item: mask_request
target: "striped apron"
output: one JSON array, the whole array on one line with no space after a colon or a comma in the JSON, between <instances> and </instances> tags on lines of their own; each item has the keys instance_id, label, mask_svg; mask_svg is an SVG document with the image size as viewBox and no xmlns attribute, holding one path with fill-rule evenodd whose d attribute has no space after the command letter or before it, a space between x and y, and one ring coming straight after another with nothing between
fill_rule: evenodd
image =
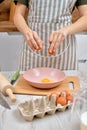
<instances>
[{"instance_id":1,"label":"striped apron","mask_svg":"<svg viewBox=\"0 0 87 130\"><path fill-rule=\"evenodd\" d=\"M23 46L21 58L19 69L23 71L33 68L40 67L49 67L56 68L62 70L70 70L77 69L76 50L76 40L74 35L69 35L60 45L56 52L56 53L55 57L48 54L49 40L50 35L52 31L55 31L60 29L71 24L72 22L72 16L71 14L76 1L77 0L30 0L29 3L29 8L28 23L29 27L34 31L36 31L39 36L44 42L45 45L44 45L42 50L40 51L32 51L27 43L24 43Z\"/></svg>"}]
</instances>

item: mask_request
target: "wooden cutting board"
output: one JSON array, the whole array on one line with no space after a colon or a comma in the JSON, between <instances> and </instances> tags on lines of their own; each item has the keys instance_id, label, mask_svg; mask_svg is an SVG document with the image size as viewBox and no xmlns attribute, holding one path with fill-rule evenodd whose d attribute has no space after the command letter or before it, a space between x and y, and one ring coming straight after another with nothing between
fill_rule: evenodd
<instances>
[{"instance_id":1,"label":"wooden cutting board","mask_svg":"<svg viewBox=\"0 0 87 130\"><path fill-rule=\"evenodd\" d=\"M33 87L30 85L29 86L29 82L24 79L22 75L19 77L19 79L13 90L13 93L18 94L24 94L39 95L47 95L54 91L56 91L60 92L64 90L68 90L68 91L73 93L74 92L78 91L80 87L80 85L79 80L77 76L67 76L64 81L60 82L62 83L56 87L52 89L40 89ZM73 84L73 88L70 88L69 85L71 82Z\"/></svg>"}]
</instances>

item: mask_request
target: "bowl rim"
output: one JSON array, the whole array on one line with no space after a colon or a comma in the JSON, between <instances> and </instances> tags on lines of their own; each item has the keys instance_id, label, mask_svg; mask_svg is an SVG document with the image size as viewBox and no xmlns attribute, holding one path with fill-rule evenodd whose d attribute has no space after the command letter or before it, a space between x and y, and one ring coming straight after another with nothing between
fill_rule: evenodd
<instances>
[{"instance_id":1,"label":"bowl rim","mask_svg":"<svg viewBox=\"0 0 87 130\"><path fill-rule=\"evenodd\" d=\"M61 70L56 68L44 67L36 67L38 68L33 68L28 70L24 72L23 77L25 80L31 83L42 84L47 85L49 85L52 84L50 85L55 84L61 82L66 78L65 72ZM62 73L63 74L63 78L58 81L50 82L44 82L46 83L42 82L30 81L29 80L25 78L25 74L29 72L30 71L35 70L36 69L51 69L56 70Z\"/></svg>"}]
</instances>

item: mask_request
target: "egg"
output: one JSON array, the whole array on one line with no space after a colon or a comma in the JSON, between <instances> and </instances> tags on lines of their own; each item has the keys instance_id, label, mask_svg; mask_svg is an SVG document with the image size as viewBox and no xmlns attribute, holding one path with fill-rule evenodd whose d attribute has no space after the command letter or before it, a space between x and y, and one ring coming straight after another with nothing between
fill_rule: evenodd
<instances>
[{"instance_id":1,"label":"egg","mask_svg":"<svg viewBox=\"0 0 87 130\"><path fill-rule=\"evenodd\" d=\"M43 83L47 83L52 82L50 83L55 82L55 80L47 78L45 78L41 79L42 84Z\"/></svg>"},{"instance_id":2,"label":"egg","mask_svg":"<svg viewBox=\"0 0 87 130\"><path fill-rule=\"evenodd\" d=\"M73 96L71 95L72 94L65 90L63 91L59 94L63 97L66 97L67 103L69 101L73 102Z\"/></svg>"},{"instance_id":3,"label":"egg","mask_svg":"<svg viewBox=\"0 0 87 130\"><path fill-rule=\"evenodd\" d=\"M68 102L69 101L73 102L73 96L72 95L68 95L66 98Z\"/></svg>"},{"instance_id":4,"label":"egg","mask_svg":"<svg viewBox=\"0 0 87 130\"><path fill-rule=\"evenodd\" d=\"M44 83L50 82L51 81L47 78L45 78L40 81Z\"/></svg>"},{"instance_id":5,"label":"egg","mask_svg":"<svg viewBox=\"0 0 87 130\"><path fill-rule=\"evenodd\" d=\"M64 90L60 92L55 91L51 92L49 99L51 100L52 95L55 95L56 97L56 105L59 104L61 104L63 106L67 104L69 100L70 101L73 102L73 95L67 91L65 90Z\"/></svg>"},{"instance_id":6,"label":"egg","mask_svg":"<svg viewBox=\"0 0 87 130\"><path fill-rule=\"evenodd\" d=\"M57 104L61 104L63 106L67 104L67 99L65 97L61 96L57 98Z\"/></svg>"}]
</instances>

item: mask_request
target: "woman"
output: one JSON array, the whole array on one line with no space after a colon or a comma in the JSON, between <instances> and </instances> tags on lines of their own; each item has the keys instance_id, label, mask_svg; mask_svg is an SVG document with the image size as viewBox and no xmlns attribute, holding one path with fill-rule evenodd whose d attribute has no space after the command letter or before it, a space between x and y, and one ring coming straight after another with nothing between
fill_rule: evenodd
<instances>
[{"instance_id":1,"label":"woman","mask_svg":"<svg viewBox=\"0 0 87 130\"><path fill-rule=\"evenodd\" d=\"M17 5L15 14L14 19L14 23L19 30L24 36L26 40L25 44L23 45L23 49L21 58L20 67L21 70L27 70L31 68L38 67L50 67L57 68L62 70L71 69L69 70L75 69L77 68L76 51L76 43L74 34L82 31L86 29L87 29L87 0L14 0ZM80 17L78 21L72 24L72 12L75 5L77 6L81 17ZM28 25L26 22L24 18L25 14L27 8L29 8L28 19L27 18Z\"/></svg>"}]
</instances>

